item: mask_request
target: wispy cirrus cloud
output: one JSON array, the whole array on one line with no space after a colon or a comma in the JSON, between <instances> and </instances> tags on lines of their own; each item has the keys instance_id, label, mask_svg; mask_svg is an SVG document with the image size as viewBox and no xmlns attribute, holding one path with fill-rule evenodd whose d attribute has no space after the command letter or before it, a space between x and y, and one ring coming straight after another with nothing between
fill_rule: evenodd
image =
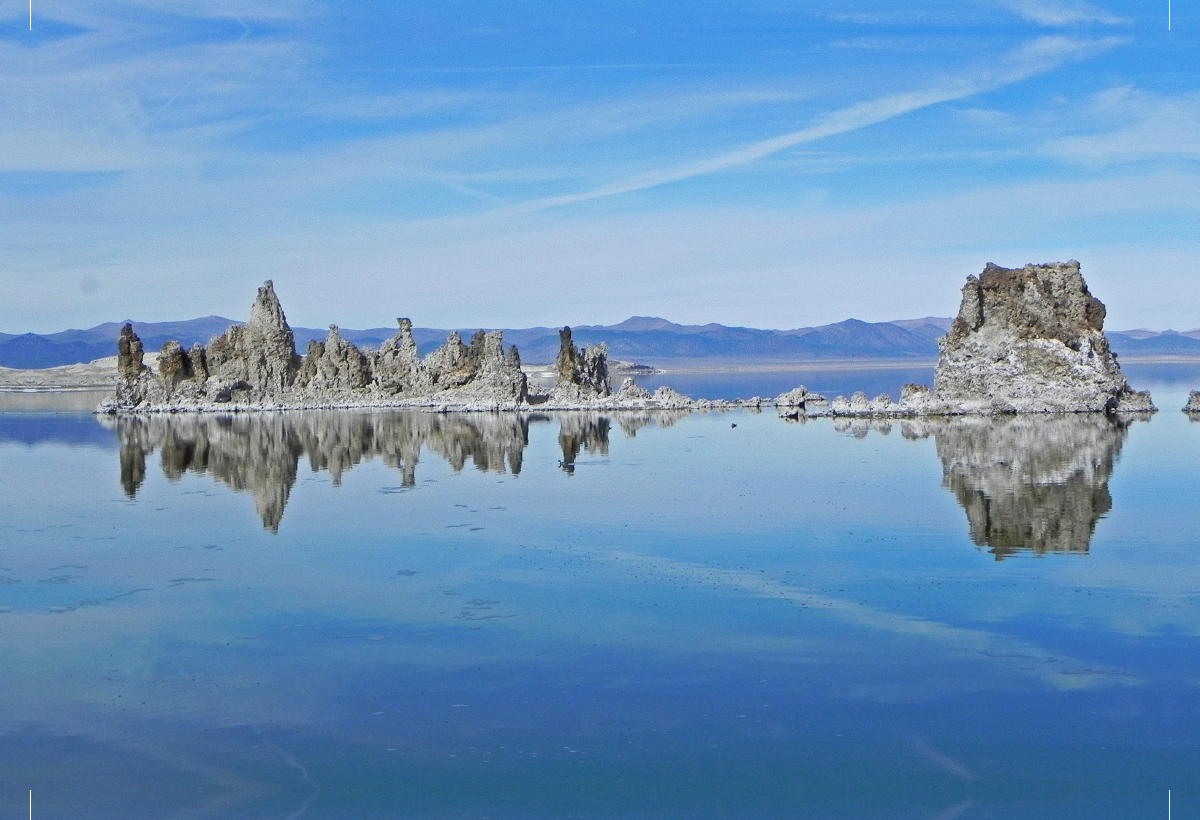
<instances>
[{"instance_id":1,"label":"wispy cirrus cloud","mask_svg":"<svg viewBox=\"0 0 1200 820\"><path fill-rule=\"evenodd\" d=\"M1003 7L1025 19L1043 26L1056 27L1094 23L1109 25L1121 25L1130 22L1101 8L1084 2L1070 2L1066 0L1000 0Z\"/></svg>"},{"instance_id":2,"label":"wispy cirrus cloud","mask_svg":"<svg viewBox=\"0 0 1200 820\"><path fill-rule=\"evenodd\" d=\"M1193 92L1173 96L1155 95L1127 85L1106 90L1094 95L1079 113L1082 120L1109 124L1111 128L1089 134L1072 134L1049 141L1043 148L1044 152L1058 159L1089 167L1097 167L1150 160L1193 161L1200 160L1200 93Z\"/></svg>"},{"instance_id":3,"label":"wispy cirrus cloud","mask_svg":"<svg viewBox=\"0 0 1200 820\"><path fill-rule=\"evenodd\" d=\"M1057 36L1046 36L1025 43L1001 59L995 67L981 70L973 75L950 79L922 89L883 96L834 111L812 126L751 144L704 160L647 172L585 192L541 198L515 207L534 210L556 207L643 190L731 169L800 145L867 127L938 104L963 99L1004 87L1052 70L1070 62L1081 60L1106 51L1121 42L1117 38L1079 39Z\"/></svg>"}]
</instances>

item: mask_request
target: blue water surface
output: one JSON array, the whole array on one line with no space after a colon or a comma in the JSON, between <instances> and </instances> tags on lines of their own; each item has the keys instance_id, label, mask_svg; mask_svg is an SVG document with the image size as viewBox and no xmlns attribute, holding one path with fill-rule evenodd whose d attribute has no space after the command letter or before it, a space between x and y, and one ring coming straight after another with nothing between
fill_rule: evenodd
<instances>
[{"instance_id":1,"label":"blue water surface","mask_svg":"<svg viewBox=\"0 0 1200 820\"><path fill-rule=\"evenodd\" d=\"M784 422L773 413L465 415L338 413L113 421L82 414L0 413L0 703L0 813L22 817L31 788L39 818L1162 818L1171 788L1174 818L1200 817L1200 426L1179 411L1187 392L1179 376L1152 377L1162 411L1152 419L1013 419L948 423Z\"/></svg>"}]
</instances>

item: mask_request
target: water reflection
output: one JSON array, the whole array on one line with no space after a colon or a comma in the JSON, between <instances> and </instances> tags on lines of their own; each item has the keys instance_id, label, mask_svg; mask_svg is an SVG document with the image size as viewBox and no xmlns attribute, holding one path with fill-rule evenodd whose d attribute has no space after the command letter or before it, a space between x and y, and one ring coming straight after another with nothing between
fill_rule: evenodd
<instances>
[{"instance_id":1,"label":"water reflection","mask_svg":"<svg viewBox=\"0 0 1200 820\"><path fill-rule=\"evenodd\" d=\"M1108 483L1127 433L1128 421L1094 415L1046 417L965 418L903 423L905 438L934 437L943 469L943 486L952 492L967 514L970 536L976 545L989 548L998 561L1021 551L1087 553L1097 521L1113 507Z\"/></svg>"},{"instance_id":2,"label":"water reflection","mask_svg":"<svg viewBox=\"0 0 1200 820\"><path fill-rule=\"evenodd\" d=\"M378 458L401 473L402 487L413 487L422 449L440 455L457 473L470 462L479 470L520 475L530 424L552 422L545 414L438 414L414 412L350 413L343 411L310 412L227 416L165 416L101 419L115 430L120 443L121 484L128 497L134 498L146 477L148 458L157 450L164 475L178 481L185 473L208 474L236 491L248 491L266 530L277 532L298 474L301 457L306 457L312 471L328 471L335 485L340 484L343 473L360 463ZM580 453L607 455L611 420L595 413L571 413L558 415L562 468L570 474ZM622 413L618 423L628 437L647 425L669 426L682 416L678 413Z\"/></svg>"},{"instance_id":3,"label":"water reflection","mask_svg":"<svg viewBox=\"0 0 1200 820\"><path fill-rule=\"evenodd\" d=\"M415 486L417 466L423 451L436 453L458 472L471 462L477 470L520 475L531 425L558 423L559 467L571 476L581 455L607 456L614 422L628 438L647 426L670 427L686 412L521 414L348 413L342 410L248 416L172 416L105 419L116 430L120 445L121 482L127 496L135 497L147 476L147 460L157 451L165 477L178 481L185 473L208 474L232 489L249 493L266 530L277 532L304 457L312 471L328 471L335 486L354 465L377 458L400 472L402 487ZM1095 415L1050 417L961 418L902 422L866 419L835 419L834 431L861 439L872 432L887 435L896 426L907 440L933 438L943 469L943 486L951 491L966 512L971 540L1001 559L1021 551L1087 553L1097 521L1112 509L1108 483L1125 438L1128 422Z\"/></svg>"}]
</instances>

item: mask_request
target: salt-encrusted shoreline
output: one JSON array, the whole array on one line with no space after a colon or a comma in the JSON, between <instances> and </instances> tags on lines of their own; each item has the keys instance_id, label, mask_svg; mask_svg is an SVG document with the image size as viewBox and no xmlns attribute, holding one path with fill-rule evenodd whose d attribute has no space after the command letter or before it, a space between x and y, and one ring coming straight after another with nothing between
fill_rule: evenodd
<instances>
[{"instance_id":1,"label":"salt-encrusted shoreline","mask_svg":"<svg viewBox=\"0 0 1200 820\"><path fill-rule=\"evenodd\" d=\"M376 350L362 350L341 338L335 325L324 342L311 342L303 357L296 353L293 335L269 280L260 288L248 322L186 352L174 341L162 346L155 373L145 365L141 341L127 324L118 339L118 382L113 400L102 403L96 412L112 414L225 413L326 409L420 409L432 412L713 410L773 406L785 417L911 418L944 416L1075 413L1150 413L1156 410L1148 393L1131 390L1103 334L1104 306L1088 292L1076 261L1008 269L989 264L979 277L968 277L958 317L943 339L933 387L906 384L896 402L887 393L870 400L862 392L828 401L800 387L772 399L724 400L690 399L665 386L651 394L627 378L615 394L610 387L606 346L577 348L567 327L561 331L560 352L553 368L557 381L547 395L532 391L515 346L505 349L500 331L476 333L466 345L455 331L441 348L419 358L408 319L398 319L398 333ZM1200 408L1200 396L1194 393L1188 408Z\"/></svg>"}]
</instances>

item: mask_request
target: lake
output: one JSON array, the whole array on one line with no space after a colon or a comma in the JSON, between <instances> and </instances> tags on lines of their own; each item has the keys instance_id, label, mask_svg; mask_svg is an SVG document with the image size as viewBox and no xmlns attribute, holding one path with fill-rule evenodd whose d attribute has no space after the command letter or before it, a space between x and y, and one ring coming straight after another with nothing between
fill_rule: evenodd
<instances>
[{"instance_id":1,"label":"lake","mask_svg":"<svg viewBox=\"0 0 1200 820\"><path fill-rule=\"evenodd\" d=\"M0 703L0 814L24 817L30 789L36 818L918 818L1164 818L1170 788L1175 819L1200 816L1200 427L1179 411L1200 367L1127 366L1135 386L1152 388L1161 411L1149 421L1082 417L875 423L826 419L790 424L771 412L559 414L296 413L233 417L98 418L79 412L0 411ZM710 397L750 392L712 375Z\"/></svg>"}]
</instances>

